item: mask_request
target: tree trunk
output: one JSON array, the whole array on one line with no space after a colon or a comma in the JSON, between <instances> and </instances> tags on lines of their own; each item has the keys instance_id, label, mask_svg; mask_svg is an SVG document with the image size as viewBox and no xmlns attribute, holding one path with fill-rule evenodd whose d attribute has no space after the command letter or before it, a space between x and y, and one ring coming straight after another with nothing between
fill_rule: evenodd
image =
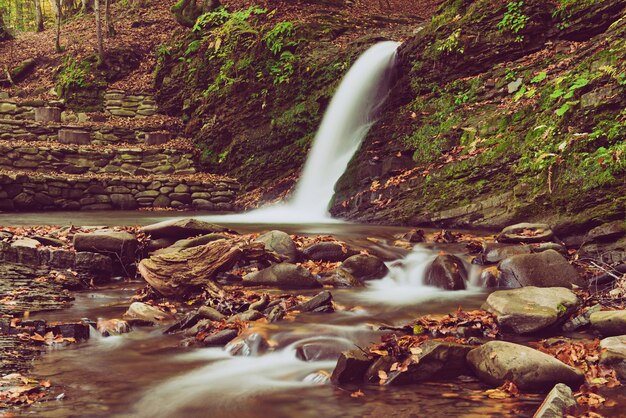
<instances>
[{"instance_id":1,"label":"tree trunk","mask_svg":"<svg viewBox=\"0 0 626 418\"><path fill-rule=\"evenodd\" d=\"M53 0L54 8L56 19L56 35L55 48L58 53L62 52L62 48L60 42L60 37L61 21L62 15L61 0Z\"/></svg>"},{"instance_id":2,"label":"tree trunk","mask_svg":"<svg viewBox=\"0 0 626 418\"><path fill-rule=\"evenodd\" d=\"M12 38L11 34L7 31L4 22L2 13L2 9L0 9L0 41L2 41L7 40Z\"/></svg>"},{"instance_id":3,"label":"tree trunk","mask_svg":"<svg viewBox=\"0 0 626 418\"><path fill-rule=\"evenodd\" d=\"M81 12L82 13L84 14L92 12L94 8L94 0L82 0L81 3L82 3Z\"/></svg>"},{"instance_id":4,"label":"tree trunk","mask_svg":"<svg viewBox=\"0 0 626 418\"><path fill-rule=\"evenodd\" d=\"M104 62L103 35L102 37L102 26L100 10L100 0L95 0L94 5L96 25L97 42L98 58L98 65L102 65Z\"/></svg>"},{"instance_id":5,"label":"tree trunk","mask_svg":"<svg viewBox=\"0 0 626 418\"><path fill-rule=\"evenodd\" d=\"M111 0L105 0L105 18L107 30L107 35L110 37L114 37L116 34L113 22L111 17L110 10L110 6Z\"/></svg>"},{"instance_id":6,"label":"tree trunk","mask_svg":"<svg viewBox=\"0 0 626 418\"><path fill-rule=\"evenodd\" d=\"M44 31L44 21L42 9L41 0L34 0L35 10L36 14L37 32L41 32Z\"/></svg>"}]
</instances>

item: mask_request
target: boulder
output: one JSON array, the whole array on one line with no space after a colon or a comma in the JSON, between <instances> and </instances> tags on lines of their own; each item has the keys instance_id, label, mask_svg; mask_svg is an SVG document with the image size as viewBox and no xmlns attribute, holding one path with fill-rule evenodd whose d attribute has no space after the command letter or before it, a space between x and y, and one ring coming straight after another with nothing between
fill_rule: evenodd
<instances>
[{"instance_id":1,"label":"boulder","mask_svg":"<svg viewBox=\"0 0 626 418\"><path fill-rule=\"evenodd\" d=\"M288 263L280 263L259 271L248 274L243 277L243 285L261 285L275 287L283 289L313 288L321 286L309 270L301 266Z\"/></svg>"},{"instance_id":2,"label":"boulder","mask_svg":"<svg viewBox=\"0 0 626 418\"><path fill-rule=\"evenodd\" d=\"M496 239L500 242L517 243L533 243L546 241L550 241L554 235L549 225L545 224L520 223L518 224L509 226L503 229Z\"/></svg>"},{"instance_id":3,"label":"boulder","mask_svg":"<svg viewBox=\"0 0 626 418\"><path fill-rule=\"evenodd\" d=\"M490 294L485 302L484 309L495 315L499 326L517 334L524 334L536 332L556 325L577 307L579 302L577 296L571 291L565 288L556 287L552 288L541 288L530 286L522 288L496 291Z\"/></svg>"},{"instance_id":4,"label":"boulder","mask_svg":"<svg viewBox=\"0 0 626 418\"><path fill-rule=\"evenodd\" d=\"M339 288L359 287L363 286L363 282L360 281L347 271L340 267L332 271L330 275L322 278L323 285L327 285Z\"/></svg>"},{"instance_id":5,"label":"boulder","mask_svg":"<svg viewBox=\"0 0 626 418\"><path fill-rule=\"evenodd\" d=\"M167 319L172 319L171 315L162 311L159 309L150 305L140 302L133 302L129 307L127 311L123 315L125 319L134 321L147 322L154 324Z\"/></svg>"},{"instance_id":6,"label":"boulder","mask_svg":"<svg viewBox=\"0 0 626 418\"><path fill-rule=\"evenodd\" d=\"M600 345L602 352L600 356L600 363L612 368L616 370L618 377L622 380L626 380L626 335L621 335L619 336L609 337L601 340Z\"/></svg>"},{"instance_id":7,"label":"boulder","mask_svg":"<svg viewBox=\"0 0 626 418\"><path fill-rule=\"evenodd\" d=\"M375 362L367 373L370 378L367 380L379 381L379 370L384 370L388 377L386 383L392 385L403 385L416 383L429 380L451 379L463 375L470 375L471 371L468 366L466 359L467 355L474 346L441 341L427 341L420 346L416 355L418 360L408 366L406 371L399 373L395 373L390 370L390 366L396 360L391 360L385 357L376 363L383 367L378 368Z\"/></svg>"},{"instance_id":8,"label":"boulder","mask_svg":"<svg viewBox=\"0 0 626 418\"><path fill-rule=\"evenodd\" d=\"M531 248L526 245L507 245L505 246L499 246L495 248L488 249L484 256L484 260L488 263L497 263L509 257L522 254L531 254Z\"/></svg>"},{"instance_id":9,"label":"boulder","mask_svg":"<svg viewBox=\"0 0 626 418\"><path fill-rule=\"evenodd\" d=\"M500 287L509 287L511 288L529 286L548 287L563 287L570 288L574 285L580 286L583 284L581 279L576 271L561 254L553 250L548 250L543 252L534 254L523 254L510 257L502 261L499 266L501 272L500 283Z\"/></svg>"},{"instance_id":10,"label":"boulder","mask_svg":"<svg viewBox=\"0 0 626 418\"><path fill-rule=\"evenodd\" d=\"M212 233L225 232L229 232L228 228L194 219L183 219L181 220L169 220L154 224L142 227L141 231L150 235L153 239L162 238L170 238L178 240L200 235L204 235Z\"/></svg>"},{"instance_id":11,"label":"boulder","mask_svg":"<svg viewBox=\"0 0 626 418\"><path fill-rule=\"evenodd\" d=\"M388 268L381 259L372 255L362 254L358 254L348 258L342 263L340 267L350 273L354 277L361 281L380 279L384 277L388 272Z\"/></svg>"},{"instance_id":12,"label":"boulder","mask_svg":"<svg viewBox=\"0 0 626 418\"><path fill-rule=\"evenodd\" d=\"M352 256L357 254L357 252L350 248L344 243L336 241L325 241L313 244L305 248L303 251L307 258L315 261L334 262L338 262L343 261Z\"/></svg>"},{"instance_id":13,"label":"boulder","mask_svg":"<svg viewBox=\"0 0 626 418\"><path fill-rule=\"evenodd\" d=\"M74 235L73 243L76 251L87 251L111 255L116 255L124 264L134 261L136 257L136 253L138 246L138 241L135 236L127 232L119 232L108 230L88 233L78 233Z\"/></svg>"},{"instance_id":14,"label":"boulder","mask_svg":"<svg viewBox=\"0 0 626 418\"><path fill-rule=\"evenodd\" d=\"M430 266L428 268L426 272L425 283L426 285L433 286L448 290L461 290L466 289L467 273L462 260L455 256L446 254L437 256Z\"/></svg>"},{"instance_id":15,"label":"boulder","mask_svg":"<svg viewBox=\"0 0 626 418\"><path fill-rule=\"evenodd\" d=\"M493 386L499 386L510 380L522 390L545 390L559 383L563 383L571 387L577 388L585 380L582 372L565 364L549 355L528 347L504 341L492 341L470 351L467 356L468 363L480 379Z\"/></svg>"},{"instance_id":16,"label":"boulder","mask_svg":"<svg viewBox=\"0 0 626 418\"><path fill-rule=\"evenodd\" d=\"M626 235L626 227L624 221L613 221L615 222L606 223L594 228L588 232L585 238L585 242L608 242L613 241L625 235Z\"/></svg>"},{"instance_id":17,"label":"boulder","mask_svg":"<svg viewBox=\"0 0 626 418\"><path fill-rule=\"evenodd\" d=\"M238 331L235 329L225 329L220 331L215 334L207 336L203 341L203 345L208 346L224 346L232 340L238 335Z\"/></svg>"},{"instance_id":18,"label":"boulder","mask_svg":"<svg viewBox=\"0 0 626 418\"><path fill-rule=\"evenodd\" d=\"M273 230L259 236L255 241L263 243L268 251L272 251L284 256L286 262L293 263L297 261L297 247L289 235L283 231Z\"/></svg>"},{"instance_id":19,"label":"boulder","mask_svg":"<svg viewBox=\"0 0 626 418\"><path fill-rule=\"evenodd\" d=\"M626 310L616 310L614 311L601 311L592 313L590 317L591 327L604 336L613 336L626 334Z\"/></svg>"},{"instance_id":20,"label":"boulder","mask_svg":"<svg viewBox=\"0 0 626 418\"><path fill-rule=\"evenodd\" d=\"M222 313L211 307L207 306L203 306L198 309L197 313L201 318L208 319L212 321L219 321L223 319L225 319L225 317Z\"/></svg>"},{"instance_id":21,"label":"boulder","mask_svg":"<svg viewBox=\"0 0 626 418\"><path fill-rule=\"evenodd\" d=\"M573 396L571 388L564 384L559 383L551 390L532 418L563 418L567 409L577 405L576 399Z\"/></svg>"},{"instance_id":22,"label":"boulder","mask_svg":"<svg viewBox=\"0 0 626 418\"><path fill-rule=\"evenodd\" d=\"M320 361L329 360L334 361L338 359L341 353L354 347L354 344L344 339L324 337L320 337L319 339L307 339L300 343L296 344L296 357L304 361Z\"/></svg>"},{"instance_id":23,"label":"boulder","mask_svg":"<svg viewBox=\"0 0 626 418\"><path fill-rule=\"evenodd\" d=\"M339 385L356 382L361 383L366 372L372 363L372 360L368 358L362 350L352 350L350 351L345 351L340 354L337 364L331 375L331 382L336 385Z\"/></svg>"},{"instance_id":24,"label":"boulder","mask_svg":"<svg viewBox=\"0 0 626 418\"><path fill-rule=\"evenodd\" d=\"M291 309L303 312L309 312L330 313L334 312L332 294L328 291L322 291L310 299L305 302L300 303L295 306Z\"/></svg>"}]
</instances>

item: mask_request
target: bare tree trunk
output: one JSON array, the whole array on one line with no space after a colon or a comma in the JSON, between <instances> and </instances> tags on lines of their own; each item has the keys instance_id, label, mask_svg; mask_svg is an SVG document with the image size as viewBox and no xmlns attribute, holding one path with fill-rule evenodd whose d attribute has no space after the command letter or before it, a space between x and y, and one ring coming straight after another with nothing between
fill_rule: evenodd
<instances>
[{"instance_id":1,"label":"bare tree trunk","mask_svg":"<svg viewBox=\"0 0 626 418\"><path fill-rule=\"evenodd\" d=\"M110 6L111 0L105 0L105 17L107 30L107 34L109 37L113 37L117 34L116 33L110 12Z\"/></svg>"},{"instance_id":2,"label":"bare tree trunk","mask_svg":"<svg viewBox=\"0 0 626 418\"><path fill-rule=\"evenodd\" d=\"M98 58L98 65L102 65L104 62L103 35L102 37L102 26L100 8L100 0L95 0L94 5L96 25L97 42Z\"/></svg>"},{"instance_id":3,"label":"bare tree trunk","mask_svg":"<svg viewBox=\"0 0 626 418\"><path fill-rule=\"evenodd\" d=\"M44 31L44 21L42 9L41 0L34 0L35 9L36 15L37 28L37 32L41 32Z\"/></svg>"},{"instance_id":4,"label":"bare tree trunk","mask_svg":"<svg viewBox=\"0 0 626 418\"><path fill-rule=\"evenodd\" d=\"M61 0L53 0L55 14L56 16L56 35L55 48L58 53L62 52L62 48L60 42L60 35L61 21L62 15Z\"/></svg>"},{"instance_id":5,"label":"bare tree trunk","mask_svg":"<svg viewBox=\"0 0 626 418\"><path fill-rule=\"evenodd\" d=\"M11 34L7 31L4 22L2 13L2 9L0 9L0 41L2 41L7 40L12 38Z\"/></svg>"},{"instance_id":6,"label":"bare tree trunk","mask_svg":"<svg viewBox=\"0 0 626 418\"><path fill-rule=\"evenodd\" d=\"M82 3L81 12L84 14L89 13L93 11L94 1L92 0L82 0L81 3Z\"/></svg>"}]
</instances>

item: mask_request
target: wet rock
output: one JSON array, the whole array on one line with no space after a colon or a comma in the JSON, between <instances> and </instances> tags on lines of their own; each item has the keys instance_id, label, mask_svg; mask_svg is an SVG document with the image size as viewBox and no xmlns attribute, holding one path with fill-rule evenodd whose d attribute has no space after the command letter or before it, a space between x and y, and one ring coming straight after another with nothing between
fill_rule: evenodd
<instances>
[{"instance_id":1,"label":"wet rock","mask_svg":"<svg viewBox=\"0 0 626 418\"><path fill-rule=\"evenodd\" d=\"M340 267L348 272L357 279L362 281L380 279L384 277L388 272L388 268L380 258L372 255L358 254L348 258L342 263Z\"/></svg>"},{"instance_id":2,"label":"wet rock","mask_svg":"<svg viewBox=\"0 0 626 418\"><path fill-rule=\"evenodd\" d=\"M467 356L469 364L479 378L489 384L495 386L500 386L508 380L516 384L522 390L545 390L559 383L563 383L571 387L577 387L585 380L582 372L565 364L549 355L525 346L501 341L492 341L470 351Z\"/></svg>"},{"instance_id":3,"label":"wet rock","mask_svg":"<svg viewBox=\"0 0 626 418\"><path fill-rule=\"evenodd\" d=\"M185 219L181 220L170 220L146 226L140 229L154 239L163 238L167 238L179 240L199 235L204 235L212 233L229 232L228 228L194 219Z\"/></svg>"},{"instance_id":4,"label":"wet rock","mask_svg":"<svg viewBox=\"0 0 626 418\"><path fill-rule=\"evenodd\" d=\"M284 309L279 306L274 306L268 314L267 319L269 323L274 323L279 321L284 317L285 313Z\"/></svg>"},{"instance_id":5,"label":"wet rock","mask_svg":"<svg viewBox=\"0 0 626 418\"><path fill-rule=\"evenodd\" d=\"M243 284L248 285L262 285L276 287L283 289L314 288L321 286L309 270L301 266L288 263L280 263L259 271L248 274L243 277Z\"/></svg>"},{"instance_id":6,"label":"wet rock","mask_svg":"<svg viewBox=\"0 0 626 418\"><path fill-rule=\"evenodd\" d=\"M497 267L493 266L485 269L481 272L480 277L480 286L486 288L494 288L498 286L498 272Z\"/></svg>"},{"instance_id":7,"label":"wet rock","mask_svg":"<svg viewBox=\"0 0 626 418\"><path fill-rule=\"evenodd\" d=\"M211 242L223 239L229 239L227 235L211 233L197 237L188 239L179 240L167 247L156 251L155 252L156 255L167 254L207 244Z\"/></svg>"},{"instance_id":8,"label":"wet rock","mask_svg":"<svg viewBox=\"0 0 626 418\"><path fill-rule=\"evenodd\" d=\"M237 321L250 322L258 320L264 318L264 316L262 313L255 310L250 310L231 316L226 322L229 323L233 323Z\"/></svg>"},{"instance_id":9,"label":"wet rock","mask_svg":"<svg viewBox=\"0 0 626 418\"><path fill-rule=\"evenodd\" d=\"M320 371L309 374L303 380L303 382L319 385L322 385L330 383L330 377L327 372L323 371Z\"/></svg>"},{"instance_id":10,"label":"wet rock","mask_svg":"<svg viewBox=\"0 0 626 418\"><path fill-rule=\"evenodd\" d=\"M104 337L120 335L131 331L131 326L127 321L118 319L112 319L108 320L98 319L97 323L96 328Z\"/></svg>"},{"instance_id":11,"label":"wet rock","mask_svg":"<svg viewBox=\"0 0 626 418\"><path fill-rule=\"evenodd\" d=\"M48 330L53 332L55 335L60 334L65 338L73 338L77 340L85 340L89 339L90 333L89 329L89 325L84 323L66 323L53 326Z\"/></svg>"},{"instance_id":12,"label":"wet rock","mask_svg":"<svg viewBox=\"0 0 626 418\"><path fill-rule=\"evenodd\" d=\"M359 350L343 351L338 359L337 364L331 376L331 382L336 385L340 385L355 382L362 382L366 372L372 363L372 360L367 357L363 351Z\"/></svg>"},{"instance_id":13,"label":"wet rock","mask_svg":"<svg viewBox=\"0 0 626 418\"><path fill-rule=\"evenodd\" d=\"M439 255L432 263L429 267L426 272L425 284L448 290L462 290L466 288L467 274L462 260L455 256L451 255Z\"/></svg>"},{"instance_id":14,"label":"wet rock","mask_svg":"<svg viewBox=\"0 0 626 418\"><path fill-rule=\"evenodd\" d=\"M154 324L164 320L170 319L172 318L170 314L164 312L157 308L147 304L140 302L133 302L123 316L126 320L137 320L147 322Z\"/></svg>"},{"instance_id":15,"label":"wet rock","mask_svg":"<svg viewBox=\"0 0 626 418\"><path fill-rule=\"evenodd\" d=\"M195 336L199 332L208 328L211 326L211 320L207 319L199 319L198 322L191 327L184 331L183 335L187 337L191 337Z\"/></svg>"},{"instance_id":16,"label":"wet rock","mask_svg":"<svg viewBox=\"0 0 626 418\"><path fill-rule=\"evenodd\" d=\"M402 235L402 239L404 239L408 241L408 242L415 243L424 242L425 240L425 233L424 231L420 229L420 230L413 229L408 232Z\"/></svg>"},{"instance_id":17,"label":"wet rock","mask_svg":"<svg viewBox=\"0 0 626 418\"><path fill-rule=\"evenodd\" d=\"M307 301L296 305L291 309L303 312L311 312L330 313L334 312L332 301L333 301L332 294L328 291L322 291Z\"/></svg>"},{"instance_id":18,"label":"wet rock","mask_svg":"<svg viewBox=\"0 0 626 418\"><path fill-rule=\"evenodd\" d=\"M518 224L509 226L503 229L496 239L500 242L517 243L534 243L546 241L550 241L554 235L549 225L545 224L520 223Z\"/></svg>"},{"instance_id":19,"label":"wet rock","mask_svg":"<svg viewBox=\"0 0 626 418\"><path fill-rule=\"evenodd\" d=\"M212 321L219 321L225 319L225 316L221 313L215 309L209 306L203 306L198 309L197 313L201 318L208 319Z\"/></svg>"},{"instance_id":20,"label":"wet rock","mask_svg":"<svg viewBox=\"0 0 626 418\"><path fill-rule=\"evenodd\" d=\"M296 245L288 234L282 231L277 230L273 230L259 236L255 241L264 243L267 250L275 252L280 255L284 256L286 262L293 263L297 261L297 255L298 253Z\"/></svg>"},{"instance_id":21,"label":"wet rock","mask_svg":"<svg viewBox=\"0 0 626 418\"><path fill-rule=\"evenodd\" d=\"M501 246L496 248L488 249L483 259L488 263L497 263L504 259L515 255L526 254L531 254L531 248L526 245L516 245L514 246Z\"/></svg>"},{"instance_id":22,"label":"wet rock","mask_svg":"<svg viewBox=\"0 0 626 418\"><path fill-rule=\"evenodd\" d=\"M567 409L577 405L576 399L573 396L571 388L564 384L560 383L555 385L546 397L532 418L563 418Z\"/></svg>"},{"instance_id":23,"label":"wet rock","mask_svg":"<svg viewBox=\"0 0 626 418\"><path fill-rule=\"evenodd\" d=\"M571 332L582 327L590 324L590 316L595 312L601 311L602 307L600 304L596 304L587 309L584 313L573 318L564 323L561 329L566 332Z\"/></svg>"},{"instance_id":24,"label":"wet rock","mask_svg":"<svg viewBox=\"0 0 626 418\"><path fill-rule=\"evenodd\" d=\"M590 317L591 327L602 335L605 336L614 336L626 334L626 310L617 310L613 311L601 311L592 313Z\"/></svg>"},{"instance_id":25,"label":"wet rock","mask_svg":"<svg viewBox=\"0 0 626 418\"><path fill-rule=\"evenodd\" d=\"M577 307L579 301L576 295L571 291L565 288L556 287L552 288L541 288L531 286L522 288L496 291L489 295L485 303L484 308L496 316L497 323L504 329L519 334L526 334L542 330L557 324Z\"/></svg>"},{"instance_id":26,"label":"wet rock","mask_svg":"<svg viewBox=\"0 0 626 418\"><path fill-rule=\"evenodd\" d=\"M581 286L582 282L576 270L567 261L562 255L553 250L549 250L535 254L525 254L513 256L502 261L499 266L501 272L500 285L503 287L509 287L513 288L527 286L550 287L563 287L570 288L574 285Z\"/></svg>"},{"instance_id":27,"label":"wet rock","mask_svg":"<svg viewBox=\"0 0 626 418\"><path fill-rule=\"evenodd\" d=\"M343 288L360 287L364 284L356 278L349 272L341 268L336 268L338 269L333 270L330 275L322 278L323 285L327 285L332 286L338 288Z\"/></svg>"},{"instance_id":28,"label":"wet rock","mask_svg":"<svg viewBox=\"0 0 626 418\"><path fill-rule=\"evenodd\" d=\"M266 352L270 346L266 338L258 332L250 332L240 335L228 343L224 350L234 356L242 356L247 357L260 355Z\"/></svg>"},{"instance_id":29,"label":"wet rock","mask_svg":"<svg viewBox=\"0 0 626 418\"><path fill-rule=\"evenodd\" d=\"M317 340L303 342L296 345L296 357L304 361L312 361L337 360L342 352L349 350L354 347L354 344L346 340L325 338L321 338Z\"/></svg>"},{"instance_id":30,"label":"wet rock","mask_svg":"<svg viewBox=\"0 0 626 418\"><path fill-rule=\"evenodd\" d=\"M616 370L618 377L622 380L626 380L626 335L620 335L606 338L600 341L600 345L602 352L600 356L600 363L612 368Z\"/></svg>"},{"instance_id":31,"label":"wet rock","mask_svg":"<svg viewBox=\"0 0 626 418\"><path fill-rule=\"evenodd\" d=\"M73 243L76 251L87 251L111 255L112 254L117 255L123 264L131 262L135 259L138 245L138 241L135 236L127 232L105 231L99 231L90 233L78 233L74 235Z\"/></svg>"},{"instance_id":32,"label":"wet rock","mask_svg":"<svg viewBox=\"0 0 626 418\"><path fill-rule=\"evenodd\" d=\"M334 262L338 262L343 261L352 256L357 254L357 252L350 248L344 243L336 241L326 241L324 242L319 242L305 248L303 251L307 258L315 261Z\"/></svg>"},{"instance_id":33,"label":"wet rock","mask_svg":"<svg viewBox=\"0 0 626 418\"><path fill-rule=\"evenodd\" d=\"M606 223L594 228L588 232L585 238L585 242L610 242L616 240L622 236L626 235L626 227L623 221L613 221L615 222Z\"/></svg>"},{"instance_id":34,"label":"wet rock","mask_svg":"<svg viewBox=\"0 0 626 418\"><path fill-rule=\"evenodd\" d=\"M260 299L251 304L250 305L249 309L260 311L264 310L268 307L269 303L269 298L268 296L264 294Z\"/></svg>"},{"instance_id":35,"label":"wet rock","mask_svg":"<svg viewBox=\"0 0 626 418\"><path fill-rule=\"evenodd\" d=\"M40 243L45 246L60 247L61 247L65 244L62 240L52 237L46 236L42 236L34 235L36 236L32 236L32 238Z\"/></svg>"},{"instance_id":36,"label":"wet rock","mask_svg":"<svg viewBox=\"0 0 626 418\"><path fill-rule=\"evenodd\" d=\"M215 334L207 336L203 341L203 345L208 346L224 346L232 340L238 335L238 331L235 329L225 329Z\"/></svg>"},{"instance_id":37,"label":"wet rock","mask_svg":"<svg viewBox=\"0 0 626 418\"><path fill-rule=\"evenodd\" d=\"M385 371L388 377L387 384L394 385L405 385L430 380L451 379L458 376L471 374L466 359L467 355L475 346L439 341L427 341L419 347L419 351L417 355L420 360L416 363L409 365L406 371L402 373L395 373L389 370L390 365L396 360L390 362L386 361L381 362L381 370ZM373 366L367 372L374 378L373 382L378 382L378 369Z\"/></svg>"},{"instance_id":38,"label":"wet rock","mask_svg":"<svg viewBox=\"0 0 626 418\"><path fill-rule=\"evenodd\" d=\"M111 257L105 255L89 252L76 252L75 257L74 268L79 274L87 279L97 282L105 281L110 279L113 269Z\"/></svg>"}]
</instances>

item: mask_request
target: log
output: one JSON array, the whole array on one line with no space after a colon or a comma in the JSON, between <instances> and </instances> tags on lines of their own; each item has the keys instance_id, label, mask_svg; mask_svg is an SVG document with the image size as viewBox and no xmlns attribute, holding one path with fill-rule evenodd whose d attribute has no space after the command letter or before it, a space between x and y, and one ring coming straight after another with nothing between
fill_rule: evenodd
<instances>
[{"instance_id":1,"label":"log","mask_svg":"<svg viewBox=\"0 0 626 418\"><path fill-rule=\"evenodd\" d=\"M138 269L141 275L151 286L165 297L180 298L193 291L203 288L207 290L215 297L223 297L222 289L214 281L218 273L228 271L238 262L269 262L281 260L275 253L266 252L263 243L250 243L242 239L234 240L219 240L200 246L182 250L178 252L153 256L140 262Z\"/></svg>"}]
</instances>

